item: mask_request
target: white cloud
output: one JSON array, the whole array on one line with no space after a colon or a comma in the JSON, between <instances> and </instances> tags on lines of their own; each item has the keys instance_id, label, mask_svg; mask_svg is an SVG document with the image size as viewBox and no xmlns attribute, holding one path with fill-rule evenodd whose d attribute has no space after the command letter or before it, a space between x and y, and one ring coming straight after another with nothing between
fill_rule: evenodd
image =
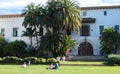
<instances>
[{"instance_id":1,"label":"white cloud","mask_svg":"<svg viewBox=\"0 0 120 74\"><path fill-rule=\"evenodd\" d=\"M2 2L0 2L0 7L2 8L15 7L23 7L32 2L37 3L35 4L41 3L42 4L46 2L48 0L15 0L11 1L13 0L9 1L10 0L6 1L6 0Z\"/></svg>"},{"instance_id":2,"label":"white cloud","mask_svg":"<svg viewBox=\"0 0 120 74\"><path fill-rule=\"evenodd\" d=\"M100 0L76 0L80 2L80 6L90 6L99 5L103 2Z\"/></svg>"},{"instance_id":3,"label":"white cloud","mask_svg":"<svg viewBox=\"0 0 120 74\"><path fill-rule=\"evenodd\" d=\"M22 9L25 9L23 8L29 4L29 3L33 2L37 4L42 3L40 4L44 4L47 0L3 0L5 1L0 1L0 11L1 9L0 14L7 14L5 13L10 14L11 13L16 14L14 13L18 14L16 13L21 13Z\"/></svg>"},{"instance_id":4,"label":"white cloud","mask_svg":"<svg viewBox=\"0 0 120 74\"><path fill-rule=\"evenodd\" d=\"M4 14L9 13L7 14L11 13L16 14L17 13L21 13L22 9L25 9L23 8L29 4L29 3L33 2L37 4L42 3L40 4L44 4L44 3L48 1L46 0L0 0L0 14ZM89 6L93 6L108 5L120 5L120 0L75 0L79 2L81 7Z\"/></svg>"}]
</instances>

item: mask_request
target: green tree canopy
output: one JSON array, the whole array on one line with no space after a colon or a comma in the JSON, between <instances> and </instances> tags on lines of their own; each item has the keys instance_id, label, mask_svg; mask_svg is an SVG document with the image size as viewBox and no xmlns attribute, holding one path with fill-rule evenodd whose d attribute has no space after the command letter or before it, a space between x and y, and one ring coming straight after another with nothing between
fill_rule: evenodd
<instances>
[{"instance_id":1,"label":"green tree canopy","mask_svg":"<svg viewBox=\"0 0 120 74\"><path fill-rule=\"evenodd\" d=\"M119 40L120 40L119 35L118 31L117 33L116 30L113 28L108 27L104 29L100 37L100 42L102 46L100 47L102 48L101 52L104 53L108 54L115 53L116 53L116 51L120 43Z\"/></svg>"},{"instance_id":2,"label":"green tree canopy","mask_svg":"<svg viewBox=\"0 0 120 74\"><path fill-rule=\"evenodd\" d=\"M66 32L67 29L71 30L78 31L80 26L81 26L81 16L80 12L81 12L80 8L77 2L73 0L51 0L49 1L48 2L47 6L48 8L49 16L51 19L51 23L49 24L52 24L53 29L60 31L62 30L62 32Z\"/></svg>"},{"instance_id":3,"label":"green tree canopy","mask_svg":"<svg viewBox=\"0 0 120 74\"><path fill-rule=\"evenodd\" d=\"M76 32L78 31L80 26L81 26L81 16L80 11L81 13L80 7L76 1L72 0L48 0L46 4L42 6L39 5L41 4L36 5L33 3L29 3L31 4L27 5L23 11L22 15L26 16L25 17L23 22L23 26L26 28L33 27L31 28L35 28L35 32L36 40L38 43L37 35L38 37L37 30L38 29L42 26L44 26L46 28L47 32L51 31L50 33L46 33L46 35L41 37L40 36L39 42L41 49L46 50L49 52L52 52L52 54L58 54L62 51L64 51L64 52L72 48L73 46L71 42L69 43L70 42L66 43L71 40L71 38L67 37L66 38L67 30L74 30ZM62 49L63 48L65 49Z\"/></svg>"}]
</instances>

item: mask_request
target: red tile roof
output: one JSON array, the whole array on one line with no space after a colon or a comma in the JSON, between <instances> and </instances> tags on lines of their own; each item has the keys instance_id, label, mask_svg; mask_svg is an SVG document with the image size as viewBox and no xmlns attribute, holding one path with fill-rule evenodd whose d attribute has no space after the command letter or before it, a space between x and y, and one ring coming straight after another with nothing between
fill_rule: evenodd
<instances>
[{"instance_id":1,"label":"red tile roof","mask_svg":"<svg viewBox=\"0 0 120 74\"><path fill-rule=\"evenodd\" d=\"M115 9L120 8L120 5L116 5L112 6L98 6L86 7L81 7L82 10L88 10L101 9Z\"/></svg>"},{"instance_id":2,"label":"red tile roof","mask_svg":"<svg viewBox=\"0 0 120 74\"><path fill-rule=\"evenodd\" d=\"M19 17L23 17L19 14L7 14L5 15L0 15L0 18L8 18Z\"/></svg>"},{"instance_id":3,"label":"red tile roof","mask_svg":"<svg viewBox=\"0 0 120 74\"><path fill-rule=\"evenodd\" d=\"M120 8L120 5L116 5L114 6L99 6L87 7L81 7L82 10L88 10L101 9L111 9L115 8L113 9ZM0 15L0 18L8 18L19 17L23 17L19 14L7 14L5 15Z\"/></svg>"}]
</instances>

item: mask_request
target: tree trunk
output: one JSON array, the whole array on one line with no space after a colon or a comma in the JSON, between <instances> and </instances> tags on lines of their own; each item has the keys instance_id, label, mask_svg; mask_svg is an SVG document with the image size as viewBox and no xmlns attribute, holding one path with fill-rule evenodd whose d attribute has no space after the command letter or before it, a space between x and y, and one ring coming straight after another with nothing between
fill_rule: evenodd
<instances>
[{"instance_id":1,"label":"tree trunk","mask_svg":"<svg viewBox=\"0 0 120 74\"><path fill-rule=\"evenodd\" d=\"M35 29L35 33L37 45L37 49L39 45L38 44L38 38L36 28Z\"/></svg>"},{"instance_id":2,"label":"tree trunk","mask_svg":"<svg viewBox=\"0 0 120 74\"><path fill-rule=\"evenodd\" d=\"M32 35L30 38L30 44L32 47Z\"/></svg>"}]
</instances>

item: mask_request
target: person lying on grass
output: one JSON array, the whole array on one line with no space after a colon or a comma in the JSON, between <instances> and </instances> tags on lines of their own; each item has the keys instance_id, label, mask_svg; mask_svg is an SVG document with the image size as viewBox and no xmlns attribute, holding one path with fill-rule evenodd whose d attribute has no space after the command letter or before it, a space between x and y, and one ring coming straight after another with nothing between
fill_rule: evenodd
<instances>
[{"instance_id":1,"label":"person lying on grass","mask_svg":"<svg viewBox=\"0 0 120 74\"><path fill-rule=\"evenodd\" d=\"M59 62L56 62L55 67L52 62L49 67L49 68L46 69L59 69Z\"/></svg>"}]
</instances>

